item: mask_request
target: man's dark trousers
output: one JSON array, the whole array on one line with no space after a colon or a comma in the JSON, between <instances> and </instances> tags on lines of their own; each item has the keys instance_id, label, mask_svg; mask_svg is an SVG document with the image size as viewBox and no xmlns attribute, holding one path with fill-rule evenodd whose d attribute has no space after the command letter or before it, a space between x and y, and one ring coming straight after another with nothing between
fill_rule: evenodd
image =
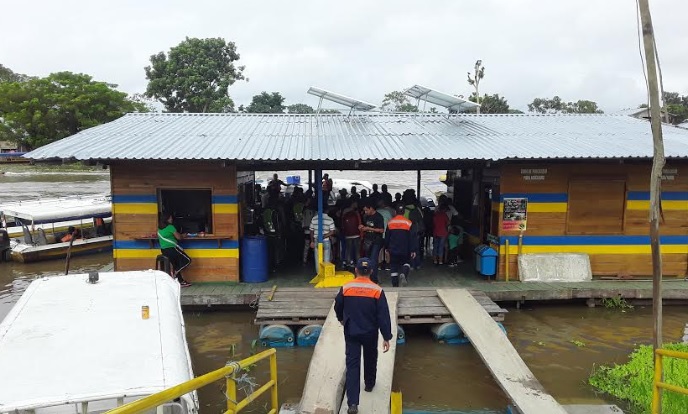
<instances>
[{"instance_id":1,"label":"man's dark trousers","mask_svg":"<svg viewBox=\"0 0 688 414\"><path fill-rule=\"evenodd\" d=\"M345 335L346 351L346 393L349 406L354 405L359 405L360 385L360 377L361 349L363 349L364 383L366 387L374 387L376 380L376 373L378 354L378 347L377 349L378 338L377 331L374 335L358 336Z\"/></svg>"}]
</instances>

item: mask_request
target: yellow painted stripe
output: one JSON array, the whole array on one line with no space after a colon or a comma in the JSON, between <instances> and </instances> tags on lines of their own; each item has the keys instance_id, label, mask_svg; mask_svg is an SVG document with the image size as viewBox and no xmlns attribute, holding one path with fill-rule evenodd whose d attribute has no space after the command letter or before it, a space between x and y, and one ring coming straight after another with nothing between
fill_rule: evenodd
<instances>
[{"instance_id":1,"label":"yellow painted stripe","mask_svg":"<svg viewBox=\"0 0 688 414\"><path fill-rule=\"evenodd\" d=\"M239 258L239 249L185 249L185 252L192 258ZM154 249L113 249L113 258L150 258L155 259L160 254L160 250Z\"/></svg>"},{"instance_id":2,"label":"yellow painted stripe","mask_svg":"<svg viewBox=\"0 0 688 414\"><path fill-rule=\"evenodd\" d=\"M120 203L116 204L113 204L113 214L152 214L157 215L158 211L158 206L154 203Z\"/></svg>"},{"instance_id":3,"label":"yellow painted stripe","mask_svg":"<svg viewBox=\"0 0 688 414\"><path fill-rule=\"evenodd\" d=\"M688 200L662 200L662 208L665 210L688 210ZM650 201L646 200L628 200L627 203L627 210L649 210L650 205Z\"/></svg>"},{"instance_id":4,"label":"yellow painted stripe","mask_svg":"<svg viewBox=\"0 0 688 414\"><path fill-rule=\"evenodd\" d=\"M522 253L575 253L598 254L651 254L651 247L648 245L555 245L523 245ZM688 253L688 245L666 245L661 245L661 254L684 254ZM509 249L509 254L518 254L518 245L511 245ZM505 254L505 245L500 246L500 254Z\"/></svg>"},{"instance_id":5,"label":"yellow painted stripe","mask_svg":"<svg viewBox=\"0 0 688 414\"><path fill-rule=\"evenodd\" d=\"M213 204L212 206L212 210L213 214L236 214L238 211L238 204Z\"/></svg>"},{"instance_id":6,"label":"yellow painted stripe","mask_svg":"<svg viewBox=\"0 0 688 414\"><path fill-rule=\"evenodd\" d=\"M567 212L568 204L564 202L554 203L541 203L529 202L527 206L527 213L563 213ZM499 211L503 213L503 203L500 203L499 207Z\"/></svg>"}]
</instances>

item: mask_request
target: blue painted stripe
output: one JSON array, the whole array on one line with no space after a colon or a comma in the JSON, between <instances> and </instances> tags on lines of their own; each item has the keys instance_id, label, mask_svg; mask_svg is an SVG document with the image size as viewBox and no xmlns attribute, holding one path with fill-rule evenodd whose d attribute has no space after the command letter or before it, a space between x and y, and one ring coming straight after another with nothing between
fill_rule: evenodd
<instances>
[{"instance_id":1,"label":"blue painted stripe","mask_svg":"<svg viewBox=\"0 0 688 414\"><path fill-rule=\"evenodd\" d=\"M529 202L539 202L543 203L552 202L552 203L559 202L568 202L568 193L506 193L500 195L500 201L503 202L504 198L527 198Z\"/></svg>"},{"instance_id":2,"label":"blue painted stripe","mask_svg":"<svg viewBox=\"0 0 688 414\"><path fill-rule=\"evenodd\" d=\"M670 201L681 201L688 200L688 192L671 192L668 191L664 192L663 191L661 196L663 200ZM650 192L630 191L627 197L628 200L639 201L646 201L650 200Z\"/></svg>"},{"instance_id":3,"label":"blue painted stripe","mask_svg":"<svg viewBox=\"0 0 688 414\"><path fill-rule=\"evenodd\" d=\"M127 195L119 194L112 196L112 200L114 204L120 203L124 204L129 203L157 203L157 195Z\"/></svg>"},{"instance_id":4,"label":"blue painted stripe","mask_svg":"<svg viewBox=\"0 0 688 414\"><path fill-rule=\"evenodd\" d=\"M112 198L114 203L156 203L156 205L158 201L156 195L128 195L120 194L118 195L113 195ZM238 201L238 197L234 195L217 195L212 197L212 204L236 204Z\"/></svg>"},{"instance_id":5,"label":"blue painted stripe","mask_svg":"<svg viewBox=\"0 0 688 414\"><path fill-rule=\"evenodd\" d=\"M212 196L212 203L215 204L236 204L238 201L238 197L233 195L214 195L216 196Z\"/></svg>"},{"instance_id":6,"label":"blue painted stripe","mask_svg":"<svg viewBox=\"0 0 688 414\"><path fill-rule=\"evenodd\" d=\"M218 249L218 240L200 240L186 239L181 241L182 248L195 249ZM151 244L146 240L120 240L112 242L115 249L149 249ZM219 249L239 249L239 242L235 240L222 240L222 247ZM153 240L153 248L159 248L159 244L157 240Z\"/></svg>"},{"instance_id":7,"label":"blue painted stripe","mask_svg":"<svg viewBox=\"0 0 688 414\"><path fill-rule=\"evenodd\" d=\"M570 236L523 236L523 245L648 245L650 242L650 236L630 235L595 236L583 235L579 236L574 235ZM666 235L660 237L661 244L676 245L688 244L688 235ZM511 245L518 244L518 236L502 236L499 243L504 244L507 238Z\"/></svg>"}]
</instances>

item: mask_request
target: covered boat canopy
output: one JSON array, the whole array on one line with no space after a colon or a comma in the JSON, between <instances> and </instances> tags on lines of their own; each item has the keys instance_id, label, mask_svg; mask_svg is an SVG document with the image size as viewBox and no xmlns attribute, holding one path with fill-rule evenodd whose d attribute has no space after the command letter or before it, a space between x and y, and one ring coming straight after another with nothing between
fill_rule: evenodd
<instances>
[{"instance_id":1,"label":"covered boat canopy","mask_svg":"<svg viewBox=\"0 0 688 414\"><path fill-rule=\"evenodd\" d=\"M35 279L0 325L0 365L2 369L3 385L0 389L0 412L10 412L84 401L91 401L131 396L149 395L193 378L191 363L185 336L185 327L179 300L180 286L168 275L159 271L148 271L100 273L98 283L88 283L88 273ZM190 408L198 405L195 398L187 395L184 399ZM142 319L142 306L149 306L149 319Z\"/></svg>"},{"instance_id":2,"label":"covered boat canopy","mask_svg":"<svg viewBox=\"0 0 688 414\"><path fill-rule=\"evenodd\" d=\"M96 217L109 217L112 213L112 204L110 195L85 196L81 196L25 201L2 205L0 205L0 213L7 217L14 217L26 222L35 224L84 219L88 219Z\"/></svg>"}]
</instances>

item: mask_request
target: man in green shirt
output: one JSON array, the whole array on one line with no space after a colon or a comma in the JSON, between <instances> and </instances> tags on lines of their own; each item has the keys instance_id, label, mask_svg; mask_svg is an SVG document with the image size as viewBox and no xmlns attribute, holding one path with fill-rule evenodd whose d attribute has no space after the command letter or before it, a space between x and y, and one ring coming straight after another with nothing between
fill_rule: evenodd
<instances>
[{"instance_id":1,"label":"man in green shirt","mask_svg":"<svg viewBox=\"0 0 688 414\"><path fill-rule=\"evenodd\" d=\"M181 272L190 265L192 260L184 251L178 243L183 237L176 229L173 224L173 218L172 214L167 213L162 215L161 219L158 226L158 233L157 233L162 255L168 258L173 267L173 277L177 279L182 287L187 287L192 285L184 279Z\"/></svg>"}]
</instances>

